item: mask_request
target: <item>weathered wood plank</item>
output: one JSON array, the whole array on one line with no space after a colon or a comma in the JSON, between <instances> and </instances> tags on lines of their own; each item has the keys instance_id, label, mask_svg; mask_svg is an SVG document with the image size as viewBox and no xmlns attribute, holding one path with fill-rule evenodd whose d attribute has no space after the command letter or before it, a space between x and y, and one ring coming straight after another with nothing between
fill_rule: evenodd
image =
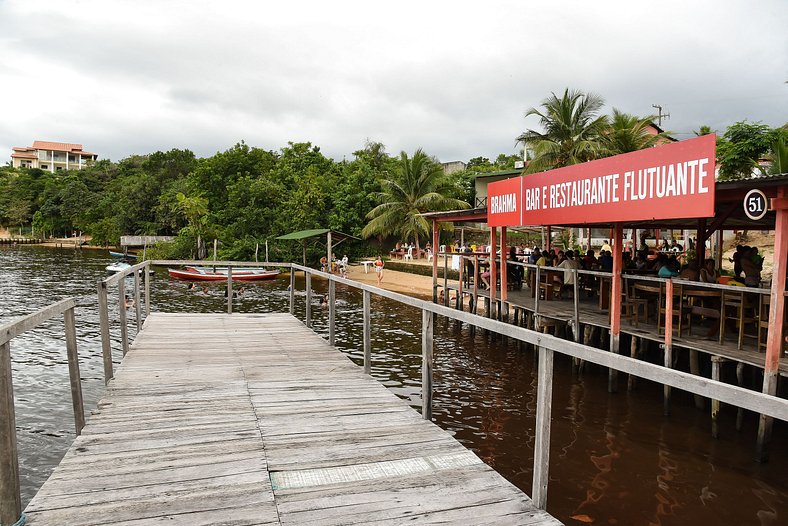
<instances>
[{"instance_id":1,"label":"weathered wood plank","mask_svg":"<svg viewBox=\"0 0 788 526\"><path fill-rule=\"evenodd\" d=\"M152 313L83 430L59 466L27 507L29 524L109 525L140 526L144 524L245 526L275 524L467 524L470 516L475 524L559 524L552 517L536 509L533 502L445 432L420 415L291 315L180 315Z\"/></svg>"}]
</instances>

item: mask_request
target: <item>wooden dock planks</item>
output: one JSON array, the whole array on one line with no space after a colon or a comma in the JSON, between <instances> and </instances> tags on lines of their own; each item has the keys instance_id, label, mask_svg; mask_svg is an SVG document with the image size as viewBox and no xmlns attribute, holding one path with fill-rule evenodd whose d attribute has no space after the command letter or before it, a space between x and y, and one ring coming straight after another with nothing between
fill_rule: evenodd
<instances>
[{"instance_id":1,"label":"wooden dock planks","mask_svg":"<svg viewBox=\"0 0 788 526\"><path fill-rule=\"evenodd\" d=\"M535 510L531 500L438 427L430 423L291 315L192 315L152 313L84 429L47 482L27 507L28 525L228 525L472 524L560 525L544 511Z\"/></svg>"}]
</instances>

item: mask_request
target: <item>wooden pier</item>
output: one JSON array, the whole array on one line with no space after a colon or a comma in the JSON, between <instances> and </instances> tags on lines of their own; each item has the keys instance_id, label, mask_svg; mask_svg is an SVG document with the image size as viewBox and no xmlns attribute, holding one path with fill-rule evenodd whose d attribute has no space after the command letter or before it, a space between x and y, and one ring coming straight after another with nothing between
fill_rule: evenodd
<instances>
[{"instance_id":1,"label":"wooden pier","mask_svg":"<svg viewBox=\"0 0 788 526\"><path fill-rule=\"evenodd\" d=\"M55 471L26 509L27 525L135 525L164 523L172 525L365 524L561 524L525 495L452 438L450 434L433 425L290 314L151 314L86 425Z\"/></svg>"}]
</instances>

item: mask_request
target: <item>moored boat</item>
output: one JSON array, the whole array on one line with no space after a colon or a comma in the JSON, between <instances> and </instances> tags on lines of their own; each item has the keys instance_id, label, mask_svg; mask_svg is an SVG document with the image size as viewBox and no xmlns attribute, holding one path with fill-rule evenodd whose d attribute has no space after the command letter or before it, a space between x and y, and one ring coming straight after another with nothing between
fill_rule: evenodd
<instances>
[{"instance_id":1,"label":"moored boat","mask_svg":"<svg viewBox=\"0 0 788 526\"><path fill-rule=\"evenodd\" d=\"M131 253L126 253L111 251L110 249L109 254L110 256L115 258L132 259L136 259L138 255Z\"/></svg>"},{"instance_id":2,"label":"moored boat","mask_svg":"<svg viewBox=\"0 0 788 526\"><path fill-rule=\"evenodd\" d=\"M184 270L174 269L168 269L168 272L171 277L188 280L209 281L216 281L227 280L228 276L228 268L215 268L188 266ZM279 275L279 270L255 269L240 268L232 270L232 279L242 281L254 281L272 279Z\"/></svg>"}]
</instances>

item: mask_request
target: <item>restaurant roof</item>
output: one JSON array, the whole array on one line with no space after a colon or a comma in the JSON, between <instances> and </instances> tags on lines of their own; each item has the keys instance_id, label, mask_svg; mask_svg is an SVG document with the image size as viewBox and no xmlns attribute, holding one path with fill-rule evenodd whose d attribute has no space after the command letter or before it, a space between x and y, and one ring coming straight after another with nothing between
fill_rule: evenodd
<instances>
[{"instance_id":1,"label":"restaurant roof","mask_svg":"<svg viewBox=\"0 0 788 526\"><path fill-rule=\"evenodd\" d=\"M762 219L755 221L746 216L743 206L744 196L751 189L761 189L768 198L776 198L778 188L788 185L788 173L755 177L743 180L719 181L715 182L715 212L713 217L705 218L709 221L720 220L726 229L739 229L764 230L773 229L775 222L775 211L769 211ZM426 213L421 215L428 219L436 219L441 222L487 222L487 208L474 208L476 209ZM682 218L680 219L658 219L624 222L627 227L644 229L655 228L694 229L698 224L698 218ZM583 227L597 225L606 227L611 226L611 222L596 222L592 223L558 223L550 226Z\"/></svg>"}]
</instances>

